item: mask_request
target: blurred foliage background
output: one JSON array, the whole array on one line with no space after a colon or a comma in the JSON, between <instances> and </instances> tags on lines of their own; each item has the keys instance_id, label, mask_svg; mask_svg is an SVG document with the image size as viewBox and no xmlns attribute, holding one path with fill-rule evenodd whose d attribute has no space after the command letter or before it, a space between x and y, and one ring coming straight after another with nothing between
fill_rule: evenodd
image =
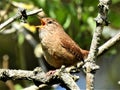
<instances>
[{"instance_id":1,"label":"blurred foliage background","mask_svg":"<svg viewBox=\"0 0 120 90\"><path fill-rule=\"evenodd\" d=\"M13 16L17 13L18 13L18 7L24 8L28 11L40 8L42 8L47 17L51 17L57 19L59 23L63 26L66 32L83 48L89 50L93 32L95 29L95 25L94 18L97 16L98 8L97 9L98 0L46 0L0 0L0 24L4 22L9 18ZM27 24L22 23L19 19L5 28L1 33L0 31L0 68L21 69L29 70L33 70L35 67L39 66L39 55L36 55L35 51L42 52L37 47L37 51L36 49L36 45L38 47L39 41L38 34L37 29L36 31L35 25L39 25L39 21L36 15L28 17ZM118 85L118 81L120 80L119 74L120 74L119 66L120 62L120 41L109 50L99 57L97 61L96 61L99 66L100 64L100 70L98 70L96 74L95 85L95 90L113 90L120 89L120 85ZM110 7L110 11L108 17L111 23L109 27L105 27L102 35L100 45L104 43L120 31L120 1L118 0L112 0L112 4ZM20 90L25 87L29 86L33 84L31 81L22 81L16 80L18 81L10 81L10 85L1 81L0 82L0 90ZM85 75L82 73L80 74L82 78L77 82L79 86L80 86L82 90L85 90ZM64 90L63 88L59 87L58 86L57 90Z\"/></svg>"}]
</instances>

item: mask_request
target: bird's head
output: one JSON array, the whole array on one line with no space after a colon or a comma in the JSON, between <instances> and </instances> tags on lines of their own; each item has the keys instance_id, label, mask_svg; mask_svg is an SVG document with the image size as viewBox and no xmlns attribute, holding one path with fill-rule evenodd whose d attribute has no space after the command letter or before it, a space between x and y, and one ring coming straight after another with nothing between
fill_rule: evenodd
<instances>
[{"instance_id":1,"label":"bird's head","mask_svg":"<svg viewBox=\"0 0 120 90\"><path fill-rule=\"evenodd\" d=\"M49 27L50 28L54 28L60 26L60 24L54 19L47 17L43 18L40 19L41 25L36 26L36 27L41 29L44 28Z\"/></svg>"},{"instance_id":2,"label":"bird's head","mask_svg":"<svg viewBox=\"0 0 120 90\"><path fill-rule=\"evenodd\" d=\"M41 24L35 27L37 27L41 32L41 30L45 30L49 31L53 30L53 31L57 30L60 31L58 30L62 28L63 29L61 25L54 19L53 18L45 17L46 18L41 18L40 20Z\"/></svg>"}]
</instances>

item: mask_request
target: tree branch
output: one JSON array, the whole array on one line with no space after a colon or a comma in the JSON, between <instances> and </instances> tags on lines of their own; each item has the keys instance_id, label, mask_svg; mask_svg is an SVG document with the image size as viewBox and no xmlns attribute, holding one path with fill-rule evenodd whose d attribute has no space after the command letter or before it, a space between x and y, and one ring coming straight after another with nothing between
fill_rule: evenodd
<instances>
[{"instance_id":1,"label":"tree branch","mask_svg":"<svg viewBox=\"0 0 120 90\"><path fill-rule=\"evenodd\" d=\"M56 70L54 74L47 75L47 74L43 72L41 68L38 67L33 71L17 70L1 69L0 70L0 80L5 81L10 80L8 79L17 80L24 80L22 79L27 80L32 80L34 81L36 85L44 84L51 85L60 83L62 86L70 90L80 90L76 83L74 82L79 78L75 76L73 76L70 74L64 71L64 68L58 69Z\"/></svg>"},{"instance_id":2,"label":"tree branch","mask_svg":"<svg viewBox=\"0 0 120 90\"><path fill-rule=\"evenodd\" d=\"M0 24L0 31L8 25L17 19L23 16L21 15L23 14L18 14L20 13L17 14L14 16L10 18L6 21L4 23ZM37 9L39 10L34 10L26 13L27 16L35 15L36 14L43 11L42 9Z\"/></svg>"},{"instance_id":3,"label":"tree branch","mask_svg":"<svg viewBox=\"0 0 120 90\"><path fill-rule=\"evenodd\" d=\"M116 42L120 41L120 32L117 34L105 43L103 45L98 48L98 52L97 55L101 55L103 52L107 50L112 46L116 44Z\"/></svg>"},{"instance_id":4,"label":"tree branch","mask_svg":"<svg viewBox=\"0 0 120 90\"><path fill-rule=\"evenodd\" d=\"M99 0L99 4L98 6L99 8L99 12L96 18L95 19L96 23L96 27L95 31L93 35L93 38L91 44L90 51L88 57L85 61L86 62L84 66L82 67L85 69L86 73L86 90L94 90L94 77L95 77L94 75L96 71L96 70L100 67L95 64L95 60L97 56L98 50L100 39L101 34L103 30L103 28L104 26L109 24L108 19L107 21L107 16L109 8L110 0Z\"/></svg>"}]
</instances>

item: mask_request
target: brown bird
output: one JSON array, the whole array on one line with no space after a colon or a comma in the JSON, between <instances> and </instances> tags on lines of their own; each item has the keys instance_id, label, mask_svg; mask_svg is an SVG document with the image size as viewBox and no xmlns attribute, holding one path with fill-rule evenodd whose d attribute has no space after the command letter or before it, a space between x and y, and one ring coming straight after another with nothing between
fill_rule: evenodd
<instances>
[{"instance_id":1,"label":"brown bird","mask_svg":"<svg viewBox=\"0 0 120 90\"><path fill-rule=\"evenodd\" d=\"M69 35L68 37L68 33L67 35L64 30L60 24L54 19L50 18L41 18L41 25L36 27L40 28L39 29L39 36L41 43L43 51L43 55L47 63L51 66L55 68L59 68L63 65L67 66L76 65L76 63L82 61L87 57L88 53L88 51L86 50L81 49L70 37Z\"/></svg>"}]
</instances>

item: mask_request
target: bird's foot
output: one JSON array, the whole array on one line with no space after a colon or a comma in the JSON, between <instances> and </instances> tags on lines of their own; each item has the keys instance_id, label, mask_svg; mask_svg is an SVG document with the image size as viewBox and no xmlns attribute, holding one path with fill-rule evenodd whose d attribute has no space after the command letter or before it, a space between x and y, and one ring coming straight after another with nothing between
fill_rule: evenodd
<instances>
[{"instance_id":1,"label":"bird's foot","mask_svg":"<svg viewBox=\"0 0 120 90\"><path fill-rule=\"evenodd\" d=\"M51 70L47 72L46 75L47 76L53 75L56 71L57 70Z\"/></svg>"}]
</instances>

